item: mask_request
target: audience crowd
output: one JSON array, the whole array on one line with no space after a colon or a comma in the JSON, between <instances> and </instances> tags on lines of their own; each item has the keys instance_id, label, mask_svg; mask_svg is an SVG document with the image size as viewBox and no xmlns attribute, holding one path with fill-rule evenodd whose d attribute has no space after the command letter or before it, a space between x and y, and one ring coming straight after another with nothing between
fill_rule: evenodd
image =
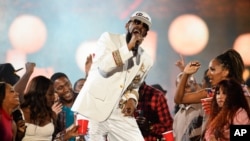
<instances>
[{"instance_id":1,"label":"audience crowd","mask_svg":"<svg viewBox=\"0 0 250 141\"><path fill-rule=\"evenodd\" d=\"M137 11L130 18L125 27L128 32L126 36L107 33L103 34L98 42L99 46L104 46L102 54L90 54L85 63L85 77L82 77L72 84L68 75L62 72L56 72L50 78L40 75L31 78L36 64L31 62L25 64L25 72L21 77L16 74L21 68L16 70L10 63L0 64L0 140L7 141L96 141L95 139L106 141L127 141L131 140L160 141L166 141L163 134L169 131L173 131L173 139L170 141L230 141L230 125L250 125L250 105L249 80L243 80L244 64L242 58L238 52L233 49L229 49L210 60L208 67L204 73L203 78L196 78L195 74L201 66L200 61L191 61L185 65L183 57L175 63L180 70L180 74L176 76L176 90L174 95L175 109L173 117L168 104L167 93L159 84L151 85L147 84L145 80L147 73L153 64L147 57L141 47L139 46L142 42L151 26L151 18L144 12ZM87 128L87 133L83 135L78 132L79 125L76 124L77 113L89 120L89 124ZM120 48L116 48L110 42L120 46ZM207 102L201 103L203 98L207 98ZM119 85L122 82L127 85Z\"/></svg>"}]
</instances>

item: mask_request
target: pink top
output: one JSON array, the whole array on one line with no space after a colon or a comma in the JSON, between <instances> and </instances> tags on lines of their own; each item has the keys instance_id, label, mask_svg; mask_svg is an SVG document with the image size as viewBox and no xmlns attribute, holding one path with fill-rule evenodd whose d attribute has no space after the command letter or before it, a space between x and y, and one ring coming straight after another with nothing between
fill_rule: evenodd
<instances>
[{"instance_id":1,"label":"pink top","mask_svg":"<svg viewBox=\"0 0 250 141\"><path fill-rule=\"evenodd\" d=\"M233 120L233 123L231 124L236 125L248 125L250 124L250 120L245 109L241 108L237 111L237 112ZM226 140L222 140L221 138L221 141L230 141L230 134L229 125L228 125L224 127L224 136L228 139ZM205 137L206 141L210 141L212 140L211 137L214 137L210 130L208 129L205 134Z\"/></svg>"}]
</instances>

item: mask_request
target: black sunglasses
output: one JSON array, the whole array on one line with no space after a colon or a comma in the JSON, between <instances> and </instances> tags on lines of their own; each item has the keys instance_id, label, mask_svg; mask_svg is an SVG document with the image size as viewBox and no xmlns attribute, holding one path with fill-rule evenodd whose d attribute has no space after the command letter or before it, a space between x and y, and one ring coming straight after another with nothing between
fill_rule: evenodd
<instances>
[{"instance_id":1,"label":"black sunglasses","mask_svg":"<svg viewBox=\"0 0 250 141\"><path fill-rule=\"evenodd\" d=\"M147 24L139 20L136 19L132 21L137 25L138 25L142 24L145 29L148 30L149 30L149 28Z\"/></svg>"}]
</instances>

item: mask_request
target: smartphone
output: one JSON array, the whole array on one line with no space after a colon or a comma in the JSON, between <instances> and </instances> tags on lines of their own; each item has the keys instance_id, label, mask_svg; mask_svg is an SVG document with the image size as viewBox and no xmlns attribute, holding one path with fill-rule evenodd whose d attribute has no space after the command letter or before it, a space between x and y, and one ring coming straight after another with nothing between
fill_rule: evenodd
<instances>
[{"instance_id":1,"label":"smartphone","mask_svg":"<svg viewBox=\"0 0 250 141\"><path fill-rule=\"evenodd\" d=\"M16 122L20 121L18 120L23 120L22 114L20 110L19 109L15 110L12 114L13 116L13 120Z\"/></svg>"}]
</instances>

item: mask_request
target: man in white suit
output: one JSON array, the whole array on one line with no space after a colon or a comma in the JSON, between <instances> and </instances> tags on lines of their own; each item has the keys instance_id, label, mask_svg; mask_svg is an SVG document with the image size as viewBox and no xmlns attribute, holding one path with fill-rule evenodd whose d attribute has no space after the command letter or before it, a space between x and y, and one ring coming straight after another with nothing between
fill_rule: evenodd
<instances>
[{"instance_id":1,"label":"man in white suit","mask_svg":"<svg viewBox=\"0 0 250 141\"><path fill-rule=\"evenodd\" d=\"M93 63L89 72L87 80L85 83L73 105L72 110L88 118L89 120L89 136L91 141L103 141L107 139L110 141L144 141L143 137L133 116L135 110L138 102L138 91L139 87L144 80L148 72L152 66L153 62L149 55L142 49L140 45L145 37L152 24L150 16L146 13L138 10L137 12L133 13L129 20L126 24L125 27L127 31L126 35L124 34L103 33L97 43L96 51L92 57Z\"/></svg>"}]
</instances>

